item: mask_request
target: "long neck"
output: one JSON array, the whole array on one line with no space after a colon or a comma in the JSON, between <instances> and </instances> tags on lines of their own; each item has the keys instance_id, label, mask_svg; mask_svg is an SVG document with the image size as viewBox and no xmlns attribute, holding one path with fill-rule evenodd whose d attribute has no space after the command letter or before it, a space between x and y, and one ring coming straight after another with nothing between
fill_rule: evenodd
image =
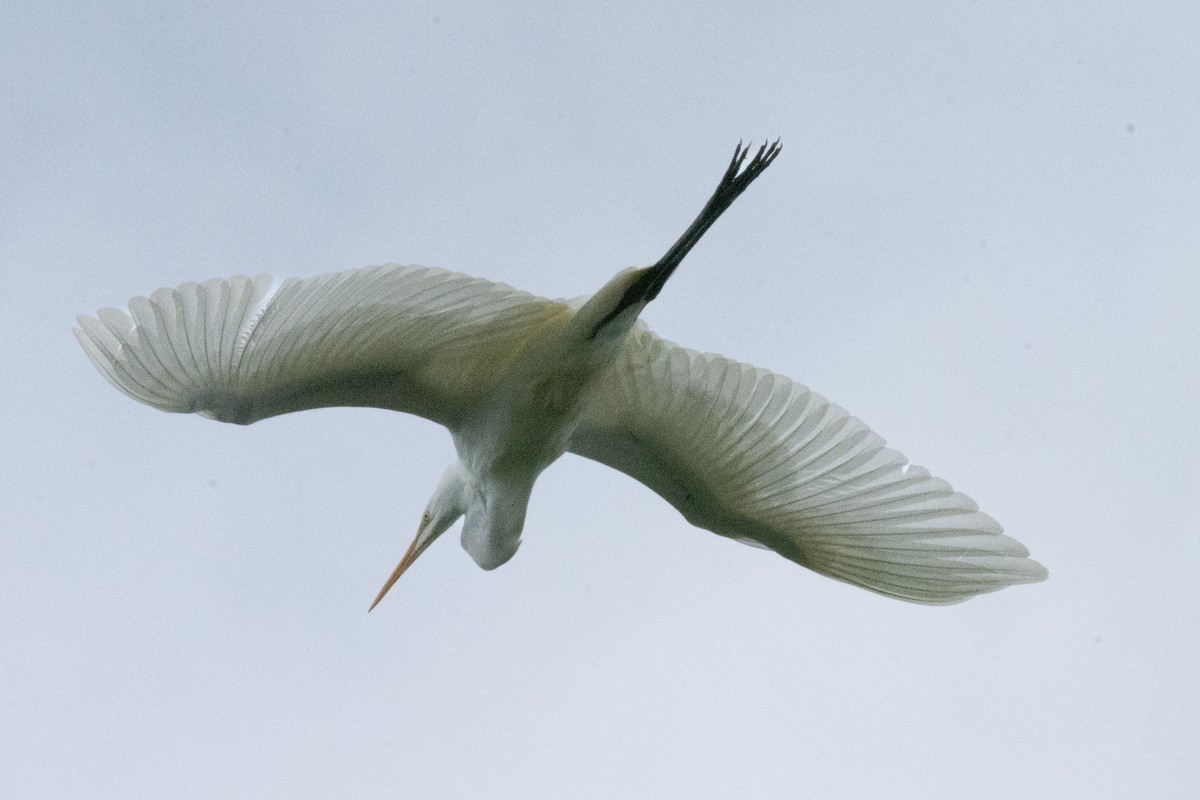
<instances>
[{"instance_id":1,"label":"long neck","mask_svg":"<svg viewBox=\"0 0 1200 800\"><path fill-rule=\"evenodd\" d=\"M481 568L488 570L496 568L509 560L519 547L528 503L533 482L491 479L483 481L471 498L467 510L462 533L462 545Z\"/></svg>"}]
</instances>

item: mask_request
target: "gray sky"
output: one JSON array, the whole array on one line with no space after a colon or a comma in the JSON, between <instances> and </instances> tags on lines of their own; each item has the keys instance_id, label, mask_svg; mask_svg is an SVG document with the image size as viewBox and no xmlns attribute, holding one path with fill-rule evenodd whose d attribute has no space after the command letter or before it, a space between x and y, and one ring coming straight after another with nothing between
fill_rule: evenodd
<instances>
[{"instance_id":1,"label":"gray sky","mask_svg":"<svg viewBox=\"0 0 1200 800\"><path fill-rule=\"evenodd\" d=\"M1200 793L1198 534L1200 220L1200 4L1176 3L626 3L589 11L562 4L148 4L16 4L0 9L0 266L5 284L0 505L0 796L29 798L466 797L1168 797ZM775 556L698 531L632 479L568 455L544 474L534 492L521 553L499 571L482 573L450 536L429 550L372 615L365 608L407 544L453 447L437 425L384 411L333 409L276 418L245 428L157 412L116 393L90 365L69 333L75 315L185 281L250 272L303 276L390 261L444 266L559 298L592 292L620 268L655 261L701 208L738 140L781 137L783 155L706 237L644 317L662 336L783 372L851 410L911 458L973 497L1051 570L1051 580L940 609L903 604L819 577Z\"/></svg>"}]
</instances>

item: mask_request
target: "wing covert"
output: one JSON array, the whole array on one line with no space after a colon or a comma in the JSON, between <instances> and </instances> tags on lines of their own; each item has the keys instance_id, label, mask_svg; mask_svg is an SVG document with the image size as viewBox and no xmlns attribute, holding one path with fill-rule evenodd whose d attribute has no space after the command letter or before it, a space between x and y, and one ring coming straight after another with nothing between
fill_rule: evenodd
<instances>
[{"instance_id":1,"label":"wing covert","mask_svg":"<svg viewBox=\"0 0 1200 800\"><path fill-rule=\"evenodd\" d=\"M247 423L282 413L330 405L376 406L415 413L445 424L497 380L516 353L540 327L569 307L493 282L435 268L389 265L284 281L275 288L269 275L243 276L186 284L130 300L128 312L103 308L95 317L81 316L75 333L91 360L110 382L128 396L162 410L199 413L224 421Z\"/></svg>"},{"instance_id":2,"label":"wing covert","mask_svg":"<svg viewBox=\"0 0 1200 800\"><path fill-rule=\"evenodd\" d=\"M919 603L946 604L1014 584L1043 580L1047 571L969 499L889 447L863 423L819 395L785 377L713 354L702 354L663 340L639 324L574 435L570 450L628 473L671 502L692 524L747 543L761 545L819 573L890 596Z\"/></svg>"}]
</instances>

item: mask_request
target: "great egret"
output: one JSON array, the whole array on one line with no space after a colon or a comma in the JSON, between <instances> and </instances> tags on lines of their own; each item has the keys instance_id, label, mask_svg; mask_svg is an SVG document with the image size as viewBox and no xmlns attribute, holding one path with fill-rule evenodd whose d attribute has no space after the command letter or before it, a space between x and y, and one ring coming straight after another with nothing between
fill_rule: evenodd
<instances>
[{"instance_id":1,"label":"great egret","mask_svg":"<svg viewBox=\"0 0 1200 800\"><path fill-rule=\"evenodd\" d=\"M638 318L698 239L780 152L779 142L761 146L748 164L740 143L718 187L696 220L654 266L623 270L583 303L546 300L497 283L439 269L390 265L285 281L276 288L268 275L191 283L130 300L128 313L109 308L79 319L76 335L96 367L116 388L151 407L243 424L302 409L337 405L378 407L419 414L449 428L459 459L448 468L424 511L415 538L377 596L371 609L431 543L463 516L462 544L481 568L494 569L512 557L519 545L530 493L538 474L567 451L605 463L648 485L695 526L771 550L816 572L904 600L938 605L1046 577L1045 569L970 500L890 448L861 422L808 389L769 371L675 345L654 335Z\"/></svg>"}]
</instances>

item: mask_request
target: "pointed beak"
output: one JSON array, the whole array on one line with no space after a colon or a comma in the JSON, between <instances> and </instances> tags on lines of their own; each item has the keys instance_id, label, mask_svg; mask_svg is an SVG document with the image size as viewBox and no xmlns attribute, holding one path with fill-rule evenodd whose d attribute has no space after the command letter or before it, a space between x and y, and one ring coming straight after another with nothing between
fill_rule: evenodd
<instances>
[{"instance_id":1,"label":"pointed beak","mask_svg":"<svg viewBox=\"0 0 1200 800\"><path fill-rule=\"evenodd\" d=\"M424 537L425 532L430 522L430 516L424 515L415 538L402 558L381 589L368 610L373 610L402 575L416 560L434 540L436 536Z\"/></svg>"}]
</instances>

